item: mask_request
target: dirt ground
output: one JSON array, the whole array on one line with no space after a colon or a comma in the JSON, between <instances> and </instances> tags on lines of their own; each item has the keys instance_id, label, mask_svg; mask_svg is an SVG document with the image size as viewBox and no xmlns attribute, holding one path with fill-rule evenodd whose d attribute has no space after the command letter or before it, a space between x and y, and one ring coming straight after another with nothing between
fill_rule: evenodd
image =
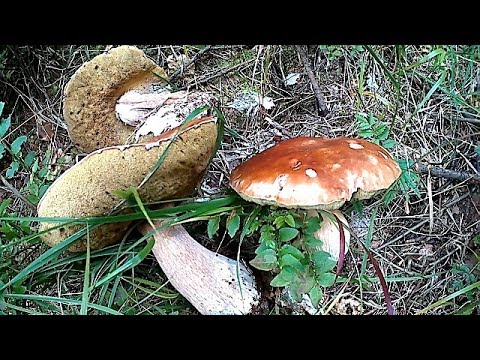
<instances>
[{"instance_id":1,"label":"dirt ground","mask_svg":"<svg viewBox=\"0 0 480 360\"><path fill-rule=\"evenodd\" d=\"M418 66L419 75L401 74L394 46L377 46L373 48L399 81L397 90L383 68L365 48L349 46L308 46L307 55L328 109L326 116L320 115L312 83L294 46L259 45L255 46L209 46L205 49L191 46L140 46L149 57L166 70L173 83L180 88L208 90L217 97L229 128L240 134L237 140L227 132L222 146L212 164L202 185L202 193L215 194L227 189L229 173L241 162L281 140L299 136L356 137L359 126L355 116L360 113L371 114L392 127L391 136L398 144L390 151L396 158L409 159L466 174L478 174L480 169L480 154L474 148L480 145L479 113L468 109L479 107L479 95L469 95L479 91L480 71L478 52L475 61L468 60L466 55L458 56L457 64L445 61L446 68L452 71L454 65L457 77L445 86L432 87L442 73L427 62ZM478 183L420 174L419 195L410 189L408 198L401 192L385 207L380 196L364 202L364 216L350 211L347 218L358 237L365 240L372 213L376 209L371 248L384 273L390 278L389 289L397 314L413 314L473 281L454 269L467 265L467 272L479 281L478 264L480 244L473 239L480 233L480 192ZM0 79L0 101L6 102L3 117L12 112L13 133L28 135L27 149L36 151L43 161L48 153L47 165L55 178L73 164L80 153L70 142L62 116L62 89L79 66L112 46L75 46L9 47L3 50L3 61ZM378 282L364 288L351 281L344 284L338 284L328 291L323 302L331 304L330 314L385 314L385 302ZM0 186L0 201L11 197L10 209L23 216L36 216L36 210L22 196L29 177L28 171L20 171L17 175ZM235 109L235 100L249 90L273 100L273 107L257 107L248 112ZM343 272L346 277L357 278L362 266L363 249L353 241ZM478 295L475 301L462 295L433 310L433 314L451 314L467 303L478 301ZM406 46L404 65L413 64L433 50L431 46ZM24 248L16 266L26 265L45 250L41 243ZM271 290L270 313L288 313L292 311L281 310L280 294ZM465 98L469 106L460 106L444 89L454 89ZM177 72L182 53L188 61L195 57L194 64L182 72ZM236 251L236 243L226 243L220 251L228 256ZM6 156L0 162L0 170L3 175L11 160ZM201 234L198 239L203 245L212 247L211 240ZM286 83L289 74L298 74L297 82ZM366 276L374 278L375 274L369 263ZM11 143L14 135L8 135L4 140ZM205 230L204 225L198 225L199 233ZM452 49L461 53L461 48L453 45Z\"/></svg>"}]
</instances>

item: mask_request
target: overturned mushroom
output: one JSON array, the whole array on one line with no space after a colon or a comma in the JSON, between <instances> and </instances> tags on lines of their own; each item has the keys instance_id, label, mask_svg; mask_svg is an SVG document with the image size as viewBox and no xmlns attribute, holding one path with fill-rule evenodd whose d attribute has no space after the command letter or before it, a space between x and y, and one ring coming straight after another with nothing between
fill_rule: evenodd
<instances>
[{"instance_id":1,"label":"overturned mushroom","mask_svg":"<svg viewBox=\"0 0 480 360\"><path fill-rule=\"evenodd\" d=\"M144 203L185 197L191 195L205 172L217 140L216 118L206 115L206 111L197 111L197 117L180 131L178 127L192 111L213 102L212 96L202 92L169 92L160 78L166 78L164 71L147 58L141 50L131 46L120 46L85 63L74 75L66 86L64 102L64 115L70 137L77 146L91 153L57 179L45 193L38 206L38 216L43 217L91 217L107 215L114 209L123 212L132 211L127 207L118 207L123 202L118 192L135 186ZM235 261L214 253L198 244L180 225L170 229L156 230L155 235L156 243L154 250L155 255L174 285L202 314L248 314L258 302L258 293L254 279L244 265L238 264L242 293L237 286ZM99 249L122 240L131 222L104 224L89 232L90 248ZM80 225L67 225L52 230L54 223L42 222L39 231L50 230L41 236L45 243L52 247L80 229ZM83 237L68 249L72 251L85 251L87 240ZM157 170L152 171L168 145L168 153ZM148 225L140 227L147 232Z\"/></svg>"},{"instance_id":2,"label":"overturned mushroom","mask_svg":"<svg viewBox=\"0 0 480 360\"><path fill-rule=\"evenodd\" d=\"M176 132L171 130L150 143L108 147L91 153L63 174L51 185L38 204L38 215L42 217L86 217L103 216L109 214L122 199L116 192L125 191L131 187L138 187L154 166ZM139 194L144 202L151 202L185 197L190 195L203 175L215 146L217 131L215 119L210 117L197 120L189 124L172 144L162 164L138 190ZM89 236L91 249L98 249L121 240L130 225L130 221L104 224L93 230ZM52 246L79 230L81 225L67 225L50 231L42 236L45 243ZM86 240L82 239L70 247L69 251L84 251L86 247ZM41 222L40 231L52 228L56 223Z\"/></svg>"},{"instance_id":3,"label":"overturned mushroom","mask_svg":"<svg viewBox=\"0 0 480 360\"><path fill-rule=\"evenodd\" d=\"M75 145L88 152L111 146L122 145L128 143L133 131L131 126L117 120L115 113L116 101L126 92L133 89L149 89L161 82L161 78L167 78L164 70L157 65L145 55L143 51L133 46L121 46L112 49L106 53L97 56L82 65L75 73L66 85L64 93L63 112L69 135Z\"/></svg>"}]
</instances>

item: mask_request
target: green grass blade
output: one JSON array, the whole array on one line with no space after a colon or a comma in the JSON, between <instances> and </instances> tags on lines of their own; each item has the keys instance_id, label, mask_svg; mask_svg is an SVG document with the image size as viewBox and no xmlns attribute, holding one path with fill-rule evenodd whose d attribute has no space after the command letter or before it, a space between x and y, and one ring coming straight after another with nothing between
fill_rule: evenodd
<instances>
[{"instance_id":1,"label":"green grass blade","mask_svg":"<svg viewBox=\"0 0 480 360\"><path fill-rule=\"evenodd\" d=\"M447 296L432 304L417 312L416 315L424 314L425 313L433 309L442 305L451 300L472 290L480 287L480 281L478 281L459 290Z\"/></svg>"},{"instance_id":2,"label":"green grass blade","mask_svg":"<svg viewBox=\"0 0 480 360\"><path fill-rule=\"evenodd\" d=\"M160 167L163 163L168 154L170 148L180 135L181 131L192 121L200 114L206 110L210 108L207 104L194 110L189 114L178 128L174 136L170 139L168 144L160 157L152 168L142 181L137 187L137 189L141 188L150 178Z\"/></svg>"},{"instance_id":3,"label":"green grass blade","mask_svg":"<svg viewBox=\"0 0 480 360\"><path fill-rule=\"evenodd\" d=\"M399 84L397 80L383 62L376 53L370 46L366 45L367 50L379 65L397 90L400 88Z\"/></svg>"},{"instance_id":4,"label":"green grass blade","mask_svg":"<svg viewBox=\"0 0 480 360\"><path fill-rule=\"evenodd\" d=\"M56 302L69 305L76 305L81 306L81 301L73 299L66 298L62 298L50 296L35 295L23 294L4 294L3 296L6 298L13 298L26 300L39 301L49 301ZM97 310L101 311L108 314L117 315L123 315L122 313L101 305L90 303L88 303L88 307Z\"/></svg>"},{"instance_id":5,"label":"green grass blade","mask_svg":"<svg viewBox=\"0 0 480 360\"><path fill-rule=\"evenodd\" d=\"M34 310L18 306L8 303L4 303L4 306L10 308L14 310L23 312L27 314L34 315L45 315L44 313L38 312Z\"/></svg>"},{"instance_id":6,"label":"green grass blade","mask_svg":"<svg viewBox=\"0 0 480 360\"><path fill-rule=\"evenodd\" d=\"M58 257L61 254L75 242L87 233L87 230L92 230L96 228L89 225L83 229L78 231L48 250L28 265L8 282L0 287L0 292L12 284L18 282L22 280L34 272Z\"/></svg>"},{"instance_id":7,"label":"green grass blade","mask_svg":"<svg viewBox=\"0 0 480 360\"><path fill-rule=\"evenodd\" d=\"M375 208L371 216L370 220L366 239L365 244L366 248L370 250L371 243L374 226L374 222L376 218L378 210L378 208ZM367 263L367 255L366 251L363 251L363 254L361 268L360 277L362 277L365 275Z\"/></svg>"},{"instance_id":8,"label":"green grass blade","mask_svg":"<svg viewBox=\"0 0 480 360\"><path fill-rule=\"evenodd\" d=\"M446 72L442 72L442 73L440 77L435 83L424 98L417 106L417 107L414 112L411 116L412 117L418 113L422 108L426 102L430 99L432 95L439 87L444 81L446 76Z\"/></svg>"},{"instance_id":9,"label":"green grass blade","mask_svg":"<svg viewBox=\"0 0 480 360\"><path fill-rule=\"evenodd\" d=\"M445 57L446 53L444 49L440 48L439 48L432 51L431 52L414 63L404 68L399 70L396 74L400 73L401 72L410 70L419 66L424 63L429 61L439 55L441 55L441 57Z\"/></svg>"},{"instance_id":10,"label":"green grass blade","mask_svg":"<svg viewBox=\"0 0 480 360\"><path fill-rule=\"evenodd\" d=\"M117 269L101 279L93 285L91 289L98 287L107 282L119 274L129 269L134 267L144 260L145 257L149 254L155 243L155 239L151 239L147 244L138 254L129 260L125 262L122 266L118 267Z\"/></svg>"},{"instance_id":11,"label":"green grass blade","mask_svg":"<svg viewBox=\"0 0 480 360\"><path fill-rule=\"evenodd\" d=\"M80 315L87 315L88 311L89 290L90 276L90 246L89 231L87 231L86 238L87 245L86 248L86 258L85 267L84 280L82 296L82 302L80 311Z\"/></svg>"},{"instance_id":12,"label":"green grass blade","mask_svg":"<svg viewBox=\"0 0 480 360\"><path fill-rule=\"evenodd\" d=\"M240 237L238 247L236 261L237 259L236 270L236 276L239 287L242 300L243 302L243 292L241 284L242 284L240 277L240 258L241 246L246 235L249 230L251 224L256 217L259 213L261 211L262 207L258 205L256 205L254 209L245 221L244 226L240 235Z\"/></svg>"}]
</instances>

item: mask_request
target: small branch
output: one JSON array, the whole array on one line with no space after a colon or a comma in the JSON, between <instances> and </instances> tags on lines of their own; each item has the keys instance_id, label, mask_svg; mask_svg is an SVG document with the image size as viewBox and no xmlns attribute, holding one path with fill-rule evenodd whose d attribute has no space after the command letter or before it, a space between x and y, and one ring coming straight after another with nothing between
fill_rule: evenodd
<instances>
[{"instance_id":1,"label":"small branch","mask_svg":"<svg viewBox=\"0 0 480 360\"><path fill-rule=\"evenodd\" d=\"M299 45L295 45L297 51L300 57L302 63L306 71L311 83L317 100L318 110L320 116L326 116L329 112L325 100L323 96L319 85L316 79L313 71L311 67L306 53L304 49Z\"/></svg>"},{"instance_id":2,"label":"small branch","mask_svg":"<svg viewBox=\"0 0 480 360\"><path fill-rule=\"evenodd\" d=\"M426 174L430 172L431 175L437 177L469 182L470 183L480 183L480 175L460 172L450 170L435 166L431 166L423 164L416 164L416 169L418 172Z\"/></svg>"},{"instance_id":3,"label":"small branch","mask_svg":"<svg viewBox=\"0 0 480 360\"><path fill-rule=\"evenodd\" d=\"M230 72L237 69L249 64L253 62L256 59L251 59L249 60L231 67L224 68L210 76L207 76L198 80L193 81L185 86L179 89L180 90L185 90L189 87L193 86L194 87L199 85L210 81L221 76L225 75Z\"/></svg>"},{"instance_id":4,"label":"small branch","mask_svg":"<svg viewBox=\"0 0 480 360\"><path fill-rule=\"evenodd\" d=\"M480 119L468 118L455 118L455 120L462 122L467 122L475 125L480 126Z\"/></svg>"},{"instance_id":5,"label":"small branch","mask_svg":"<svg viewBox=\"0 0 480 360\"><path fill-rule=\"evenodd\" d=\"M31 201L26 198L14 187L1 175L0 174L0 178L5 187L12 193L22 201L33 210L35 211L38 209L37 208Z\"/></svg>"},{"instance_id":6,"label":"small branch","mask_svg":"<svg viewBox=\"0 0 480 360\"><path fill-rule=\"evenodd\" d=\"M181 73L198 60L205 52L209 51L212 47L212 45L209 45L197 52L184 66L180 66L171 76L169 80L172 81Z\"/></svg>"}]
</instances>

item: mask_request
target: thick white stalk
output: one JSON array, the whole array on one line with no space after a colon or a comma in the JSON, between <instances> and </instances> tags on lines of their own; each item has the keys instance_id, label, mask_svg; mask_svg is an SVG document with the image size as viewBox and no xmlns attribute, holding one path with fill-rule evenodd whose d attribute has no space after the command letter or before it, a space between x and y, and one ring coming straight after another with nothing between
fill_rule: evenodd
<instances>
[{"instance_id":1,"label":"thick white stalk","mask_svg":"<svg viewBox=\"0 0 480 360\"><path fill-rule=\"evenodd\" d=\"M155 242L153 252L160 266L172 284L202 315L235 315L250 314L255 306L259 305L260 295L254 277L246 266L239 264L239 273L237 278L237 261L211 251L201 245L189 235L187 231L180 225L175 225L154 233ZM138 229L145 235L153 230L148 223L142 223ZM155 227L160 227L161 221L154 222ZM240 277L241 291L238 281Z\"/></svg>"},{"instance_id":2,"label":"thick white stalk","mask_svg":"<svg viewBox=\"0 0 480 360\"><path fill-rule=\"evenodd\" d=\"M320 212L320 215L315 209L309 209L307 212L308 216L314 217L315 216L320 216L323 220L321 227L314 235L323 242L322 246L315 249L320 250L330 253L332 260L338 261L340 253L340 233L338 225L335 221L333 221L327 216ZM350 241L350 232L345 226L343 227L345 238L345 255L349 251ZM330 213L335 214L340 221L347 226L348 226L347 220L339 210L331 210Z\"/></svg>"}]
</instances>

